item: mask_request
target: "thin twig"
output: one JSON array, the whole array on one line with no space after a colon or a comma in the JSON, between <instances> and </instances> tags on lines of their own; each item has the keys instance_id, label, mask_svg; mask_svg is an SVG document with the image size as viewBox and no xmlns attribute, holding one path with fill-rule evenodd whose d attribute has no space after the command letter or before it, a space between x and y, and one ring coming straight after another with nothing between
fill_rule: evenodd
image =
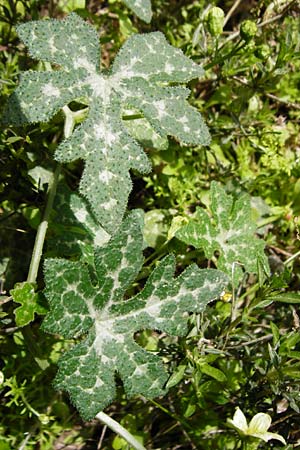
<instances>
[{"instance_id":1,"label":"thin twig","mask_svg":"<svg viewBox=\"0 0 300 450\"><path fill-rule=\"evenodd\" d=\"M255 344L262 341L269 340L273 337L273 334L268 334L268 335L260 337L261 338L254 339L250 341L244 342L240 344L232 346L228 346L225 348L230 349L237 349L241 347L245 347L246 346Z\"/></svg>"},{"instance_id":2,"label":"thin twig","mask_svg":"<svg viewBox=\"0 0 300 450\"><path fill-rule=\"evenodd\" d=\"M273 94L268 93L264 92L263 94L267 97L280 103L287 105L288 107L300 110L300 104L299 104L282 99ZM245 80L239 77L235 76L231 77L236 81L245 86L250 87L252 86Z\"/></svg>"},{"instance_id":3,"label":"thin twig","mask_svg":"<svg viewBox=\"0 0 300 450\"><path fill-rule=\"evenodd\" d=\"M234 12L237 8L241 2L243 0L236 0L235 2L230 9L226 15L224 21L224 28L225 26L231 17Z\"/></svg>"},{"instance_id":4,"label":"thin twig","mask_svg":"<svg viewBox=\"0 0 300 450\"><path fill-rule=\"evenodd\" d=\"M282 263L285 265L287 265L300 255L300 250L297 252L289 258Z\"/></svg>"},{"instance_id":5,"label":"thin twig","mask_svg":"<svg viewBox=\"0 0 300 450\"><path fill-rule=\"evenodd\" d=\"M107 425L104 425L102 430L100 438L97 446L97 450L101 450L102 445L105 435L107 429Z\"/></svg>"},{"instance_id":6,"label":"thin twig","mask_svg":"<svg viewBox=\"0 0 300 450\"><path fill-rule=\"evenodd\" d=\"M291 108L293 108L299 110L300 110L300 104L299 104L282 99L273 94L267 93L265 93L266 97L267 97L278 102L286 105Z\"/></svg>"},{"instance_id":7,"label":"thin twig","mask_svg":"<svg viewBox=\"0 0 300 450\"><path fill-rule=\"evenodd\" d=\"M25 450L26 448L27 443L31 436L31 434L29 431L28 433L24 440L23 440L18 448L18 450Z\"/></svg>"},{"instance_id":8,"label":"thin twig","mask_svg":"<svg viewBox=\"0 0 300 450\"><path fill-rule=\"evenodd\" d=\"M267 246L276 252L276 253L280 253L288 257L290 257L293 255L289 252L287 252L287 251L273 245L269 245Z\"/></svg>"}]
</instances>

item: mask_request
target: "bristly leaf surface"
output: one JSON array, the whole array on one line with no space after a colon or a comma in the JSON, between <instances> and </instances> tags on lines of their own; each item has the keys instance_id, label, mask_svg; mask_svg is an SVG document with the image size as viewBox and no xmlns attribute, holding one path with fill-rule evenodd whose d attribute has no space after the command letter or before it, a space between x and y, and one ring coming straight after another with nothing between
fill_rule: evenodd
<instances>
[{"instance_id":1,"label":"bristly leaf surface","mask_svg":"<svg viewBox=\"0 0 300 450\"><path fill-rule=\"evenodd\" d=\"M79 410L83 418L91 419L115 398L115 372L121 377L128 397L140 394L150 398L165 393L164 387L168 376L159 357L146 351L137 344L134 338L135 333L144 329L159 330L168 334L183 336L187 331L188 312L202 312L208 303L219 296L227 282L227 278L225 274L216 270L200 270L196 265L192 265L179 276L174 279L175 261L173 256L166 256L151 274L143 290L132 298L125 300L124 295L140 270L143 262L142 250L143 240L139 212L133 212L125 219L116 235L104 247L96 247L94 253L94 269L97 280L91 281L89 269L84 263L60 259L47 259L45 265L46 295L51 309L43 323L44 330L63 335L66 339L83 337L81 341L62 356L59 362L59 370L55 380L57 388L68 391L72 400Z\"/></svg>"},{"instance_id":2,"label":"bristly leaf surface","mask_svg":"<svg viewBox=\"0 0 300 450\"><path fill-rule=\"evenodd\" d=\"M152 16L151 0L123 0L123 3L135 13L139 18L147 23L150 23Z\"/></svg>"},{"instance_id":3,"label":"bristly leaf surface","mask_svg":"<svg viewBox=\"0 0 300 450\"><path fill-rule=\"evenodd\" d=\"M49 225L47 244L47 256L57 256L64 257L68 256L73 258L83 253L91 245L100 246L108 241L110 236L97 222L92 213L85 199L73 191L64 183L60 182L58 186Z\"/></svg>"},{"instance_id":4,"label":"bristly leaf surface","mask_svg":"<svg viewBox=\"0 0 300 450\"><path fill-rule=\"evenodd\" d=\"M210 191L211 207L210 205L211 215L199 206L196 210L194 217L190 220L188 224L179 229L176 233L176 237L187 244L203 250L208 259L212 259L217 251L217 267L229 275L235 285L240 281L243 274L242 266L247 273L257 273L258 265L258 258L262 261L265 268L268 268L268 262L264 252L265 242L255 236L256 224L252 218L251 213L250 196L246 193L239 196L235 201L231 195L227 195L224 189L217 182L212 182Z\"/></svg>"},{"instance_id":5,"label":"bristly leaf surface","mask_svg":"<svg viewBox=\"0 0 300 450\"><path fill-rule=\"evenodd\" d=\"M150 163L140 144L131 136L122 119L122 109L128 106L139 110L162 137L172 135L182 142L190 144L209 144L209 133L198 111L187 103L189 90L181 86L170 86L170 83L184 83L203 74L203 70L180 51L168 44L162 33L158 32L130 37L118 54L108 75L100 71L100 53L97 32L73 12L63 21L51 20L35 21L20 25L18 29L19 36L28 47L31 57L56 64L55 70L42 72L32 71L25 72L21 77L19 85L10 99L5 116L11 121L19 125L28 122L47 121L65 105L76 99L85 98L89 105L88 117L73 133L70 137L62 142L55 153L56 161L69 162L80 158L86 161L80 185L80 191L88 200L97 218L108 233L115 232L122 220L126 207L128 196L132 187L129 170L134 169L142 173L150 172Z\"/></svg>"}]
</instances>

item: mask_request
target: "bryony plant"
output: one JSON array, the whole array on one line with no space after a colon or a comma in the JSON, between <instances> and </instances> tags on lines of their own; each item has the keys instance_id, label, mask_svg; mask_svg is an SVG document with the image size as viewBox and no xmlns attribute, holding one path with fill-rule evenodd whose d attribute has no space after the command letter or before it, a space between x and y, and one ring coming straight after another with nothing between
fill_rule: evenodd
<instances>
[{"instance_id":1,"label":"bryony plant","mask_svg":"<svg viewBox=\"0 0 300 450\"><path fill-rule=\"evenodd\" d=\"M43 323L43 329L49 332L61 334L67 339L87 335L60 359L56 383L57 387L68 391L73 401L85 419L90 419L111 402L115 395L115 386L114 373L118 372L123 382L125 390L129 396L141 394L149 398L164 394L168 376L159 357L142 349L134 340L134 333L144 329L153 329L162 331L172 335L184 335L187 331L188 312L202 312L209 301L219 297L228 279L224 273L213 269L201 270L195 265L191 265L178 277L174 279L175 263L173 256L167 256L151 274L143 290L131 299L124 300L125 293L142 267L143 258L142 254L143 242L140 213L132 212L123 222L117 234L105 245L94 249L94 267L90 268L80 261L76 262L59 259L46 259L45 267L46 295L51 309ZM90 274L91 269L94 273L93 284Z\"/></svg>"},{"instance_id":2,"label":"bryony plant","mask_svg":"<svg viewBox=\"0 0 300 450\"><path fill-rule=\"evenodd\" d=\"M149 172L151 168L149 161L141 146L130 134L122 118L123 110L128 106L139 110L161 136L173 135L181 142L191 144L208 144L210 140L208 131L199 112L188 104L187 100L190 90L181 86L174 86L174 83L184 83L203 74L203 69L188 58L179 50L168 44L162 33L156 32L143 35L135 35L128 39L116 58L109 73L101 71L100 64L99 38L96 31L73 12L64 21L52 20L34 21L20 25L17 29L20 37L28 47L32 57L55 65L51 71L29 71L22 74L19 85L10 99L5 116L7 120L17 125L50 120L58 111L74 100L83 101L89 106L86 120L67 138L60 144L55 153L55 159L60 162L69 162L80 158L86 161L80 185L80 191L89 202L96 217L108 233L114 232L121 223L126 207L128 196L131 190L130 169L135 169L143 173Z\"/></svg>"},{"instance_id":3,"label":"bryony plant","mask_svg":"<svg viewBox=\"0 0 300 450\"><path fill-rule=\"evenodd\" d=\"M233 417L233 419L227 419L228 424L238 431L242 438L256 438L263 441L267 442L273 439L278 440L286 445L285 439L281 435L274 433L268 431L271 424L272 419L268 414L264 413L258 413L253 417L248 425L246 418L243 412L238 408L237 408ZM251 448L256 449L259 444L254 442Z\"/></svg>"},{"instance_id":4,"label":"bryony plant","mask_svg":"<svg viewBox=\"0 0 300 450\"><path fill-rule=\"evenodd\" d=\"M188 223L179 229L176 233L176 237L189 245L193 245L196 248L203 249L206 257L213 260L218 268L228 274L233 281L233 285L237 285L243 275L243 269L249 273L257 273L259 260L267 272L268 270L268 263L266 255L264 253L265 242L255 236L257 226L252 217L250 200L250 196L244 193L234 199L232 195L227 195L223 187L212 181L210 191L210 211L197 207L195 214L190 218Z\"/></svg>"},{"instance_id":5,"label":"bryony plant","mask_svg":"<svg viewBox=\"0 0 300 450\"><path fill-rule=\"evenodd\" d=\"M188 314L203 311L207 303L220 296L227 282L227 276L216 269L201 270L193 264L175 279L175 262L173 256L167 256L151 274L143 290L128 300L126 293L142 266L143 233L142 227L143 218L138 211L133 212L123 221L128 196L131 189L130 169L146 172L150 170L149 161L138 141L131 135L123 116L129 110L138 110L148 123L164 140L170 135L187 144L209 144L210 136L199 112L188 104L189 89L178 85L201 75L204 70L170 45L160 32L132 36L119 52L109 72L101 71L98 37L94 29L75 14L70 14L66 19L29 22L18 27L19 36L28 47L32 57L44 61L48 71L28 71L21 76L19 85L9 100L4 117L10 123L19 125L49 120L61 110L65 116L64 139L55 152L57 162L68 162L81 158L86 162L79 190L90 204L92 212L77 195L58 190L58 196L54 197L60 177L60 164L56 169L50 186L44 215L38 230L27 281L12 292L16 301L26 305L20 295L30 294L32 302L36 300L34 289L38 268L51 211L58 211L55 203L65 206L62 225L74 231L74 239L68 232L62 242L66 257L76 253L80 260L46 259L44 271L47 297L50 309L43 323L43 330L80 341L61 357L56 382L57 387L66 390L84 418L90 419L96 416L119 432L137 448L142 448L100 411L112 401L115 395L115 372L120 375L128 396L139 394L149 397L165 394L168 374L157 354L147 352L135 342L135 333L144 329L154 329L176 336L182 336L188 330ZM40 310L32 307L30 316L22 319L27 325ZM83 107L74 111L69 107L72 100Z\"/></svg>"}]
</instances>

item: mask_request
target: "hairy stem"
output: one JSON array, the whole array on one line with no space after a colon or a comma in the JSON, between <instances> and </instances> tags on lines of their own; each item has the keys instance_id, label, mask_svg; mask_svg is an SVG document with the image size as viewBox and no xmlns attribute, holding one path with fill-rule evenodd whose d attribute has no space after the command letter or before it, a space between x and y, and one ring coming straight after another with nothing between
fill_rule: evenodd
<instances>
[{"instance_id":1,"label":"hairy stem","mask_svg":"<svg viewBox=\"0 0 300 450\"><path fill-rule=\"evenodd\" d=\"M54 173L52 182L49 187L46 205L42 221L39 225L37 232L34 246L32 254L28 276L27 281L32 283L36 282L37 277L47 230L51 211L53 207L54 200L61 170L61 166L62 165L58 164ZM75 117L76 113L72 113L68 106L64 106L62 109L65 116L64 133L64 137L66 138L70 137L72 133L75 126Z\"/></svg>"},{"instance_id":2,"label":"hairy stem","mask_svg":"<svg viewBox=\"0 0 300 450\"><path fill-rule=\"evenodd\" d=\"M146 448L135 439L135 437L116 421L109 416L105 413L103 412L99 412L96 416L96 418L106 425L113 431L115 432L123 438L136 450L146 450Z\"/></svg>"},{"instance_id":3,"label":"hairy stem","mask_svg":"<svg viewBox=\"0 0 300 450\"><path fill-rule=\"evenodd\" d=\"M47 201L43 217L43 219L39 225L37 232L31 260L28 274L27 281L33 283L36 281L41 258L46 234L50 215L52 209L57 186L61 169L61 165L57 165L53 178L51 185L49 186L48 195Z\"/></svg>"},{"instance_id":4,"label":"hairy stem","mask_svg":"<svg viewBox=\"0 0 300 450\"><path fill-rule=\"evenodd\" d=\"M40 264L47 230L51 211L53 207L54 200L61 170L61 165L58 164L53 175L53 180L49 186L46 204L42 220L38 227L33 250L31 258L29 270L27 278L27 282L35 283L37 278ZM44 370L49 364L43 357L42 350L37 344L34 334L30 325L23 327L22 332L24 338L33 357L38 365ZM75 120L70 109L66 106L62 109L65 115L64 136L68 137L71 135L75 125Z\"/></svg>"}]
</instances>

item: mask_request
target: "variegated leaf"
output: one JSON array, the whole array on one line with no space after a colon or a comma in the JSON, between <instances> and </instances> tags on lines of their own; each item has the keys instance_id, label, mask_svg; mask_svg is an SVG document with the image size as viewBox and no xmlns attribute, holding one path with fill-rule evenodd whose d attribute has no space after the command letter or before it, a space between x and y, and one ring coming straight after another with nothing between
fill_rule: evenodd
<instances>
[{"instance_id":1,"label":"variegated leaf","mask_svg":"<svg viewBox=\"0 0 300 450\"><path fill-rule=\"evenodd\" d=\"M141 111L155 131L165 138L169 135L173 136L183 143L196 144L209 144L209 133L198 111L186 102L190 91L173 83L184 83L203 74L203 70L180 51L168 44L164 36L160 32L131 36L117 55L109 74L100 71L100 53L96 31L73 12L62 21L52 19L27 23L18 26L18 33L27 46L32 57L55 64L55 70L42 72L29 71L22 75L19 85L9 101L5 117L18 125L28 122L47 121L62 108L73 100L85 98L85 102L89 104L89 112L86 120L66 139L59 146L55 154L56 160L62 162L74 161L79 158L85 160L85 166L80 186L81 193L88 199L97 218L109 234L115 232L121 222L132 186L129 171L135 169L142 173L150 172L150 163L140 144L132 137L122 118L122 111L128 106Z\"/></svg>"},{"instance_id":2,"label":"variegated leaf","mask_svg":"<svg viewBox=\"0 0 300 450\"><path fill-rule=\"evenodd\" d=\"M210 259L216 255L217 267L229 275L233 280L234 284L238 283L243 275L243 269L249 273L257 273L258 267L258 258L262 262L264 267L268 270L268 262L264 252L265 242L254 235L257 227L251 215L251 211L250 198L248 194L242 194L235 201L231 195L227 195L224 189L217 182L212 182L210 191L211 207L210 205L211 214L199 207L196 210L194 217L190 219L189 223L180 228L176 233L176 237L189 245L203 249L206 257Z\"/></svg>"},{"instance_id":3,"label":"variegated leaf","mask_svg":"<svg viewBox=\"0 0 300 450\"><path fill-rule=\"evenodd\" d=\"M139 212L133 212L125 219L116 235L104 246L95 248L93 269L96 273L96 280L91 281L89 268L84 263L58 259L47 259L45 265L46 295L51 309L42 325L45 331L62 334L66 338L81 338L77 344L63 355L59 362L59 370L55 380L57 388L68 391L72 400L85 419L91 419L111 402L115 395L115 376L117 372L122 379L127 396L141 394L147 397L159 396L165 392L164 386L168 377L161 360L157 355L146 351L138 345L134 338L135 333L144 329L159 330L169 334L183 336L187 331L188 312L202 312L207 304L220 295L227 281L226 275L216 270L201 270L195 265L190 266L178 277L174 279L175 265L174 256L167 256L151 274L143 290L133 297L125 300L124 295L142 267L143 259L142 252L143 240Z\"/></svg>"}]
</instances>

